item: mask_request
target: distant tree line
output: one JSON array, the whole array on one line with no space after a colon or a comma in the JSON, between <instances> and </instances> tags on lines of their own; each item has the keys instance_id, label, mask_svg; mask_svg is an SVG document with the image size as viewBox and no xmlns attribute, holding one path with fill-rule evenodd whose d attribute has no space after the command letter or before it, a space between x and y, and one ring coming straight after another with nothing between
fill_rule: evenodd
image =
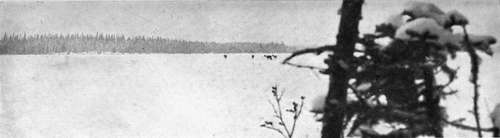
<instances>
[{"instance_id":1,"label":"distant tree line","mask_svg":"<svg viewBox=\"0 0 500 138\"><path fill-rule=\"evenodd\" d=\"M7 34L5 33L0 41L0 54L40 54L63 53L80 53L91 52L102 53L106 52L119 53L287 53L295 50L295 48L287 46L282 43L273 43L235 42L227 43L205 42L197 41L177 40L158 37L147 37L143 36L127 37L120 35L107 34L97 33L92 35L90 34L35 34L31 35L23 34Z\"/></svg>"}]
</instances>

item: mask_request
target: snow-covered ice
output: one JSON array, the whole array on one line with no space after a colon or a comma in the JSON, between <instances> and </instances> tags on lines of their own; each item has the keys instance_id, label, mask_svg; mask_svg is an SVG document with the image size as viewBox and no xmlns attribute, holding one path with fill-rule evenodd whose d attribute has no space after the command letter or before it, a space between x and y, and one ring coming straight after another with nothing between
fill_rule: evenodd
<instances>
[{"instance_id":1,"label":"snow-covered ice","mask_svg":"<svg viewBox=\"0 0 500 138\"><path fill-rule=\"evenodd\" d=\"M0 56L0 73L2 100L0 132L5 137L279 137L276 133L258 126L265 120L272 119L272 110L267 100L271 98L271 87L276 84L285 91L284 104L290 104L292 100L298 100L301 95L306 96L305 112L311 109L311 101L317 95L324 95L327 90L328 77L306 69L299 69L280 64L279 60L268 60L258 54L253 61L249 54L230 54L226 60L219 54L201 54L189 55L179 54L151 55L140 54L136 55L6 55ZM497 83L500 77L498 57L484 57L480 80L482 124L486 127L491 126L488 106L499 102L500 95L497 91L500 87ZM448 97L442 104L447 107L451 119L466 117L466 124L473 124L472 115L467 112L471 107L472 87L468 81L469 75L469 66L462 66L459 72L459 79L451 86L460 90L459 95ZM321 124L313 119L313 113L304 112L297 125L297 137L319 137ZM474 132L459 130L448 126L445 130L446 137L466 137L475 136ZM297 63L321 66L321 61L313 56L305 56L292 61ZM466 54L459 54L457 60L450 62L452 67L469 64ZM287 55L279 55L280 60Z\"/></svg>"},{"instance_id":2,"label":"snow-covered ice","mask_svg":"<svg viewBox=\"0 0 500 138\"><path fill-rule=\"evenodd\" d=\"M273 119L271 106L266 101L271 98L271 87L276 84L285 92L283 104L290 107L292 99L298 101L303 94L308 104L311 96L325 91L327 79L309 70L302 70L280 64L285 55L278 55L279 60L267 60L260 54L256 54L253 60L250 54L230 54L226 60L221 54L203 54L187 55L183 54L163 55L152 55L138 54L134 55L30 55L0 56L0 79L2 104L0 132L0 137L276 137L275 132L258 127L264 120ZM297 137L318 137L320 124L315 122L312 113L304 112L304 116L298 121ZM309 109L309 103L305 108L305 112Z\"/></svg>"}]
</instances>

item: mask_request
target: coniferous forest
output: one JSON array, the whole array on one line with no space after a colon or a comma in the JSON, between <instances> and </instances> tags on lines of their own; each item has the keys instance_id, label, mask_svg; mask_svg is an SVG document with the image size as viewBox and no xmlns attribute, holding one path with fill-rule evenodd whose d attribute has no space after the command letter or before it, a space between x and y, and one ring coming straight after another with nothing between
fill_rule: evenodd
<instances>
[{"instance_id":1,"label":"coniferous forest","mask_svg":"<svg viewBox=\"0 0 500 138\"><path fill-rule=\"evenodd\" d=\"M273 42L269 43L241 42L221 43L196 41L178 40L159 37L150 37L142 36L128 37L121 35L106 34L98 33L90 35L91 34L36 34L32 35L22 34L9 34L5 33L0 40L0 54L42 54L65 53L85 53L89 52L102 53L287 53L296 49L285 45L286 44Z\"/></svg>"}]
</instances>

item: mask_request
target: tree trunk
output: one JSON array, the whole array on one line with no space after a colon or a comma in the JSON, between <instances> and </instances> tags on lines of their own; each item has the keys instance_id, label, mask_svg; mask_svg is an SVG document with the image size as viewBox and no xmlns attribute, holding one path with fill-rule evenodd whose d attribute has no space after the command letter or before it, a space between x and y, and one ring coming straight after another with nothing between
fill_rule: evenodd
<instances>
[{"instance_id":1,"label":"tree trunk","mask_svg":"<svg viewBox=\"0 0 500 138\"><path fill-rule=\"evenodd\" d=\"M429 126L428 131L436 137L443 137L443 129L441 123L442 117L441 112L442 112L439 106L440 101L440 97L438 92L434 89L435 77L432 68L424 68L424 81L426 89L424 92L425 106L428 108L427 115L429 118L428 123L429 121Z\"/></svg>"},{"instance_id":2,"label":"tree trunk","mask_svg":"<svg viewBox=\"0 0 500 138\"><path fill-rule=\"evenodd\" d=\"M342 6L340 12L341 16L338 35L337 36L337 46L339 46L339 50L334 52L334 54L329 56L326 62L331 70L329 88L327 97L325 101L325 112L322 131L322 138L339 138L343 137L343 126L345 115L345 106L347 93L348 79L349 81L348 75L349 69L345 66L351 64L347 63L353 56L354 47L359 35L358 27L359 21L361 18L361 12L363 0L343 0Z\"/></svg>"},{"instance_id":3,"label":"tree trunk","mask_svg":"<svg viewBox=\"0 0 500 138\"><path fill-rule=\"evenodd\" d=\"M494 127L493 130L493 137L500 137L500 128L496 127Z\"/></svg>"}]
</instances>

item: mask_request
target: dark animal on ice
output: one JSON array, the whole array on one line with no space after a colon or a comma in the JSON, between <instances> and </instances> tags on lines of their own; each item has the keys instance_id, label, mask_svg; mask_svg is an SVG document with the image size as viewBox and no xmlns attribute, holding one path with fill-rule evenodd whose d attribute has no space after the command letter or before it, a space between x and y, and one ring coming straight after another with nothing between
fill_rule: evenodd
<instances>
[{"instance_id":1,"label":"dark animal on ice","mask_svg":"<svg viewBox=\"0 0 500 138\"><path fill-rule=\"evenodd\" d=\"M264 55L265 58L269 60L273 60L273 57L270 55Z\"/></svg>"},{"instance_id":2,"label":"dark animal on ice","mask_svg":"<svg viewBox=\"0 0 500 138\"><path fill-rule=\"evenodd\" d=\"M277 55L264 55L265 58L269 60L272 60L277 58Z\"/></svg>"}]
</instances>

